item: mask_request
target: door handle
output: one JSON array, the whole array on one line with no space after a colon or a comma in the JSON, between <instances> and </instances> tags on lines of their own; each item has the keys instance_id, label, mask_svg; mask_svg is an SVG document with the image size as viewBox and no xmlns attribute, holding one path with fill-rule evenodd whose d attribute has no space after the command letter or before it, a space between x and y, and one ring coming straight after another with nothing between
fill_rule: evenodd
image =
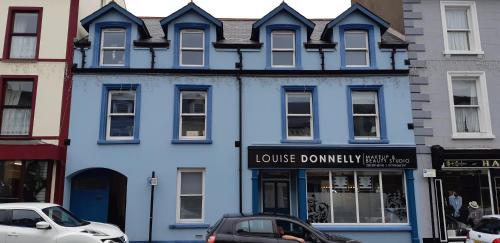
<instances>
[{"instance_id":1,"label":"door handle","mask_svg":"<svg viewBox=\"0 0 500 243\"><path fill-rule=\"evenodd\" d=\"M12 232L14 233L9 233L8 236L14 237L18 237L19 235L20 234L16 233Z\"/></svg>"}]
</instances>

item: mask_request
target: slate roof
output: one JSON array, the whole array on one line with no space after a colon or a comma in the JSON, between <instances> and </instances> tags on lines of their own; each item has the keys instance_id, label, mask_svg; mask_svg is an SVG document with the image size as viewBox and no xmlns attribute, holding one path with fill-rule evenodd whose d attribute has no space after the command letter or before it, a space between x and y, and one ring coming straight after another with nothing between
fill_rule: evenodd
<instances>
[{"instance_id":1,"label":"slate roof","mask_svg":"<svg viewBox=\"0 0 500 243\"><path fill-rule=\"evenodd\" d=\"M245 19L223 18L219 18L223 23L223 27L224 39L218 42L220 44L260 44L250 39L252 31L252 24L259 19ZM160 24L161 17L141 17L145 24L151 36L151 39L139 40L143 43L168 43L168 41L165 37L163 30ZM320 40L325 27L332 19L311 19L316 25L311 35L310 43L317 44L324 44L325 42ZM392 33L394 30L384 32L382 39L382 43L388 45L403 45L407 44L403 39Z\"/></svg>"}]
</instances>

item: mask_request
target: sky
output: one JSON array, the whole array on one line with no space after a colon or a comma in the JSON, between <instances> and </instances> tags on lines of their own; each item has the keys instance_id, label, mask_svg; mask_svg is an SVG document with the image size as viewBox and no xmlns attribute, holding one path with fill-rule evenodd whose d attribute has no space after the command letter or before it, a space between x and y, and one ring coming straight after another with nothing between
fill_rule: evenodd
<instances>
[{"instance_id":1,"label":"sky","mask_svg":"<svg viewBox=\"0 0 500 243\"><path fill-rule=\"evenodd\" d=\"M279 5L284 0L193 0L197 5L215 17L220 18L260 18ZM347 9L350 5L351 0L286 0L286 3L303 15L308 18L334 18ZM191 0L126 0L127 9L137 16L146 16L165 17L188 4Z\"/></svg>"}]
</instances>

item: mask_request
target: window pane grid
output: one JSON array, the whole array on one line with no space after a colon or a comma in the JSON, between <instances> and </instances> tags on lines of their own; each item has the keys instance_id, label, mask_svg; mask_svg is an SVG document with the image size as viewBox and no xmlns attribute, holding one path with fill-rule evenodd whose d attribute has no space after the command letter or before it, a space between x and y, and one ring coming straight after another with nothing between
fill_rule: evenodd
<instances>
[{"instance_id":1,"label":"window pane grid","mask_svg":"<svg viewBox=\"0 0 500 243\"><path fill-rule=\"evenodd\" d=\"M281 67L279 66L288 67L295 66L295 33L291 31L272 31L271 38L272 66ZM278 54L288 54L284 56L282 55L278 56ZM290 39L284 39L288 37Z\"/></svg>"},{"instance_id":2,"label":"window pane grid","mask_svg":"<svg viewBox=\"0 0 500 243\"><path fill-rule=\"evenodd\" d=\"M202 139L206 137L207 115L207 91L182 91L180 94L180 123L179 128L180 138L185 139ZM204 112L197 112L202 108ZM184 111L186 107L187 111Z\"/></svg>"},{"instance_id":3,"label":"window pane grid","mask_svg":"<svg viewBox=\"0 0 500 243\"><path fill-rule=\"evenodd\" d=\"M12 29L10 36L11 43L10 44L9 57L19 59L31 59L35 58L36 54L38 37L38 22L39 12L13 12L14 19Z\"/></svg>"},{"instance_id":4,"label":"window pane grid","mask_svg":"<svg viewBox=\"0 0 500 243\"><path fill-rule=\"evenodd\" d=\"M313 112L312 101L312 94L309 92L288 92L286 95L286 115L287 137L291 139L303 138L308 139L313 138L313 117L312 110ZM297 113L301 111L306 111L304 109L309 111L306 113ZM301 118L303 120L296 120Z\"/></svg>"},{"instance_id":5,"label":"window pane grid","mask_svg":"<svg viewBox=\"0 0 500 243\"><path fill-rule=\"evenodd\" d=\"M204 171L196 170L178 170L178 200L177 204L178 206L177 210L178 214L178 221L187 222L193 221L194 222L198 222L203 220L204 210ZM199 193L186 193L188 192L201 192Z\"/></svg>"},{"instance_id":6,"label":"window pane grid","mask_svg":"<svg viewBox=\"0 0 500 243\"><path fill-rule=\"evenodd\" d=\"M315 206L318 202L310 190L312 185L308 182L308 197L312 196L312 200L308 198L309 208L315 211L308 211L308 218L315 223L353 224L407 224L408 215L405 178L403 172L363 171L328 171L328 176L329 186L321 189L328 189L330 205L326 205L326 210L329 210L330 217L328 217L329 221L324 221L325 218L319 219L317 209ZM337 222L335 219L342 216L336 216L335 206L340 206L335 204L335 199L334 194L337 197L345 191L347 192L352 189L354 193L355 213L355 218L351 218L351 222L345 222L345 212L349 210L345 208L347 201L336 201L343 203L343 208L337 212L343 214L344 219ZM366 210L366 207L359 206L362 204L379 204ZM362 208L365 213L369 213L368 218L360 219ZM401 180L396 184L388 178L396 176ZM393 187L387 192L384 191L384 184ZM321 172L312 171L308 173L308 178L316 174ZM364 196L363 190L370 190L374 192ZM389 182L386 183L383 178L387 178ZM348 183L349 177L354 180ZM379 212L373 212L378 208ZM340 179L333 179L336 177L340 177ZM376 215L370 217L373 213ZM323 220L322 222L318 222L318 220ZM316 196L320 195L315 192ZM363 195L362 199L359 198ZM324 205L322 209L325 209Z\"/></svg>"},{"instance_id":7,"label":"window pane grid","mask_svg":"<svg viewBox=\"0 0 500 243\"><path fill-rule=\"evenodd\" d=\"M111 66L121 66L125 65L126 38L126 30L122 29L106 29L102 31L101 43L100 50L100 65Z\"/></svg>"},{"instance_id":8,"label":"window pane grid","mask_svg":"<svg viewBox=\"0 0 500 243\"><path fill-rule=\"evenodd\" d=\"M129 91L111 90L108 94L108 108L107 131L107 139L113 140L122 139L131 139L134 137L135 121L135 113L136 95L135 90ZM133 112L123 112L119 110L121 109L129 110ZM127 103L123 101L129 101Z\"/></svg>"},{"instance_id":9,"label":"window pane grid","mask_svg":"<svg viewBox=\"0 0 500 243\"><path fill-rule=\"evenodd\" d=\"M182 30L180 34L180 64L186 66L204 66L204 52L205 48L204 43L205 33L201 30ZM189 38L195 38L193 39L187 39ZM184 42L187 40L187 43Z\"/></svg>"},{"instance_id":10,"label":"window pane grid","mask_svg":"<svg viewBox=\"0 0 500 243\"><path fill-rule=\"evenodd\" d=\"M380 139L380 124L378 106L378 93L375 91L353 91L351 94L352 104L354 137L357 139Z\"/></svg>"}]
</instances>

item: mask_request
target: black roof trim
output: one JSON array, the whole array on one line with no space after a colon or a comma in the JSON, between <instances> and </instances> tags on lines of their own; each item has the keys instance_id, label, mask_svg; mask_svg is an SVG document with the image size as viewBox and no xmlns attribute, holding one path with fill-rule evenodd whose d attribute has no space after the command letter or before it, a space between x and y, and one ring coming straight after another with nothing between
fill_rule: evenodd
<instances>
[{"instance_id":1,"label":"black roof trim","mask_svg":"<svg viewBox=\"0 0 500 243\"><path fill-rule=\"evenodd\" d=\"M379 42L379 48L388 48L390 49L394 48L399 49L407 49L409 45L409 43L385 43L381 42L380 44Z\"/></svg>"},{"instance_id":2,"label":"black roof trim","mask_svg":"<svg viewBox=\"0 0 500 243\"><path fill-rule=\"evenodd\" d=\"M87 39L81 39L83 40L79 40L74 42L74 46L78 48L87 48L91 46L91 42Z\"/></svg>"},{"instance_id":3,"label":"black roof trim","mask_svg":"<svg viewBox=\"0 0 500 243\"><path fill-rule=\"evenodd\" d=\"M307 49L335 49L337 44L336 42L328 43L306 43L308 42L304 43L304 47Z\"/></svg>"},{"instance_id":4,"label":"black roof trim","mask_svg":"<svg viewBox=\"0 0 500 243\"><path fill-rule=\"evenodd\" d=\"M134 41L134 46L137 47L148 47L165 48L169 48L170 44L170 40L166 40L165 42L153 42L140 40L138 41Z\"/></svg>"},{"instance_id":5,"label":"black roof trim","mask_svg":"<svg viewBox=\"0 0 500 243\"><path fill-rule=\"evenodd\" d=\"M213 44L214 48L225 49L260 49L263 45L263 43L227 43L213 42Z\"/></svg>"},{"instance_id":6,"label":"black roof trim","mask_svg":"<svg viewBox=\"0 0 500 243\"><path fill-rule=\"evenodd\" d=\"M265 76L269 75L276 76L323 76L345 76L360 75L364 76L369 75L393 75L400 76L409 74L409 70L405 69L391 70L393 69L373 70L297 70L244 70L240 71L235 69L147 69L125 68L74 68L73 71L78 74L115 74L113 75L122 74L181 74L204 75L222 75L231 76L239 73L246 76Z\"/></svg>"}]
</instances>

